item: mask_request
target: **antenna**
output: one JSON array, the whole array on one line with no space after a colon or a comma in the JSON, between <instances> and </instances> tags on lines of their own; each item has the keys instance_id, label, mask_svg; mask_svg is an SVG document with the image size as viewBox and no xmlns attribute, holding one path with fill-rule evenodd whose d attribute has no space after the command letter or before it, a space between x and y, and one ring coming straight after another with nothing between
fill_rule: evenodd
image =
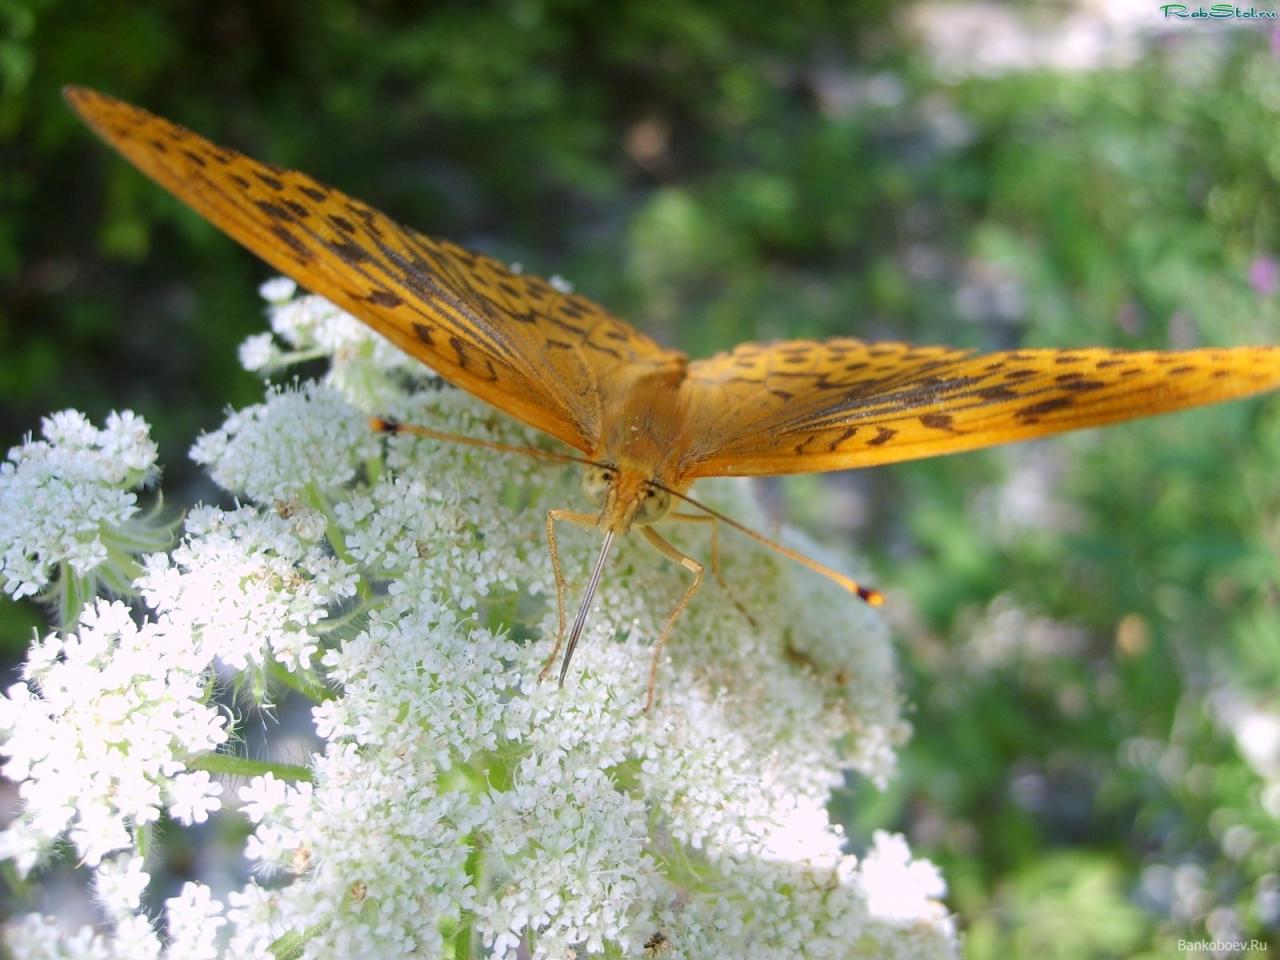
<instances>
[{"instance_id":1,"label":"antenna","mask_svg":"<svg viewBox=\"0 0 1280 960\"><path fill-rule=\"evenodd\" d=\"M396 421L379 417L372 417L369 421L370 428L376 432L394 435L407 433L442 441L455 443L502 452L518 454L536 459L560 462L570 462L588 465L603 466L589 459L525 446L519 446L454 434L419 425L400 423Z\"/></svg>"},{"instance_id":2,"label":"antenna","mask_svg":"<svg viewBox=\"0 0 1280 960\"><path fill-rule=\"evenodd\" d=\"M884 603L884 595L876 589L862 585L849 577L769 538L745 525L694 499L667 487L661 486L669 493L746 535L766 547L825 577L861 599L870 606L877 607Z\"/></svg>"}]
</instances>

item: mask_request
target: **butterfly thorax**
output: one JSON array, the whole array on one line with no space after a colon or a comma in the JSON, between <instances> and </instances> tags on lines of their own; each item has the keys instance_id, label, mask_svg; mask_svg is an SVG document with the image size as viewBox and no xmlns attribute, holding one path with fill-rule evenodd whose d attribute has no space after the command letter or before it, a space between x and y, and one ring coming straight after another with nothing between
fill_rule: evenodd
<instances>
[{"instance_id":1,"label":"butterfly thorax","mask_svg":"<svg viewBox=\"0 0 1280 960\"><path fill-rule=\"evenodd\" d=\"M649 523L660 517L669 498L658 496L662 487L681 489L689 485L678 481L677 468L688 441L687 431L682 430L687 410L678 384L684 371L666 371L640 377L603 409L604 445L597 458L608 465L610 478L600 517L600 527L618 533L625 533L633 523ZM655 499L662 501L662 510L656 508Z\"/></svg>"}]
</instances>

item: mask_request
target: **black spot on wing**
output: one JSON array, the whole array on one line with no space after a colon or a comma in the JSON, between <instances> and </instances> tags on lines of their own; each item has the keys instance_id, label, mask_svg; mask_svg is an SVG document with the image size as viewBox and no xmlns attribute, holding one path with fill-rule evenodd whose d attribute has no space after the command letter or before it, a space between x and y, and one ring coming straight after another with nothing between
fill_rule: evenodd
<instances>
[{"instance_id":1,"label":"black spot on wing","mask_svg":"<svg viewBox=\"0 0 1280 960\"><path fill-rule=\"evenodd\" d=\"M620 361L623 359L622 354L617 350L608 346L594 342L588 339L583 341L583 347L597 352L612 356Z\"/></svg>"},{"instance_id":2,"label":"black spot on wing","mask_svg":"<svg viewBox=\"0 0 1280 960\"><path fill-rule=\"evenodd\" d=\"M811 434L800 443L794 447L794 452L798 455L804 455L807 451L807 447L817 439L817 434Z\"/></svg>"},{"instance_id":3,"label":"black spot on wing","mask_svg":"<svg viewBox=\"0 0 1280 960\"><path fill-rule=\"evenodd\" d=\"M1015 415L1021 420L1028 423L1038 422L1040 416L1058 411L1073 405L1075 401L1069 397L1058 397L1039 402L1019 409Z\"/></svg>"},{"instance_id":4,"label":"black spot on wing","mask_svg":"<svg viewBox=\"0 0 1280 960\"><path fill-rule=\"evenodd\" d=\"M253 202L257 208L271 218L287 222L291 222L295 219L291 212L284 207L266 200L257 200Z\"/></svg>"},{"instance_id":5,"label":"black spot on wing","mask_svg":"<svg viewBox=\"0 0 1280 960\"><path fill-rule=\"evenodd\" d=\"M335 241L328 244L331 250L339 256L342 260L350 265L356 265L368 262L372 259L368 251L358 244L350 240L346 241Z\"/></svg>"},{"instance_id":6,"label":"black spot on wing","mask_svg":"<svg viewBox=\"0 0 1280 960\"><path fill-rule=\"evenodd\" d=\"M290 231L282 225L277 224L270 227L270 232L278 239L287 246L297 259L302 262L308 262L312 257L311 251Z\"/></svg>"},{"instance_id":7,"label":"black spot on wing","mask_svg":"<svg viewBox=\"0 0 1280 960\"><path fill-rule=\"evenodd\" d=\"M880 446L886 444L896 435L898 431L894 429L885 427L879 427L876 436L868 441L868 446Z\"/></svg>"},{"instance_id":8,"label":"black spot on wing","mask_svg":"<svg viewBox=\"0 0 1280 960\"><path fill-rule=\"evenodd\" d=\"M398 295L390 291L382 290L373 290L367 295L366 299L370 302L378 306L389 308L399 307L403 302L403 299Z\"/></svg>"},{"instance_id":9,"label":"black spot on wing","mask_svg":"<svg viewBox=\"0 0 1280 960\"><path fill-rule=\"evenodd\" d=\"M857 431L857 427L847 427L839 437L831 441L828 448L830 452L835 452L842 443L855 435Z\"/></svg>"},{"instance_id":10,"label":"black spot on wing","mask_svg":"<svg viewBox=\"0 0 1280 960\"><path fill-rule=\"evenodd\" d=\"M950 414L934 413L921 415L919 419L922 425L929 428L951 432L955 432L953 426L953 418Z\"/></svg>"}]
</instances>

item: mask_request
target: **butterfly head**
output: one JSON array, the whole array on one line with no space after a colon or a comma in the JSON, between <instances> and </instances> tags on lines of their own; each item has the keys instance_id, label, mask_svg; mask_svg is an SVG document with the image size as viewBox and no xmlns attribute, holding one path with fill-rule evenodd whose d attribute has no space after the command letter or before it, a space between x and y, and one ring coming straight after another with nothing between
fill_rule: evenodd
<instances>
[{"instance_id":1,"label":"butterfly head","mask_svg":"<svg viewBox=\"0 0 1280 960\"><path fill-rule=\"evenodd\" d=\"M632 524L649 525L661 519L669 510L672 495L665 489L651 481L642 471L607 465L592 465L587 467L583 477L584 493L589 502L601 508L599 526L615 533L626 533Z\"/></svg>"}]
</instances>

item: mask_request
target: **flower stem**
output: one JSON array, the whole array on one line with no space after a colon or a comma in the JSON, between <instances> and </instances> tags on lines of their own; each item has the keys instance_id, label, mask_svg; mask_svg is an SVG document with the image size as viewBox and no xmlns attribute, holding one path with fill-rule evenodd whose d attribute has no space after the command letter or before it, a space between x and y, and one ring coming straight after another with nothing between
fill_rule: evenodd
<instances>
[{"instance_id":1,"label":"flower stem","mask_svg":"<svg viewBox=\"0 0 1280 960\"><path fill-rule=\"evenodd\" d=\"M215 774L246 777L262 775L270 773L287 782L310 781L314 778L312 771L305 766L252 759L225 753L207 753L190 759L186 765L189 770L204 771Z\"/></svg>"},{"instance_id":2,"label":"flower stem","mask_svg":"<svg viewBox=\"0 0 1280 960\"><path fill-rule=\"evenodd\" d=\"M332 690L309 674L292 671L276 661L272 660L267 665L267 671L272 679L289 689L315 703L334 699L336 695Z\"/></svg>"}]
</instances>

